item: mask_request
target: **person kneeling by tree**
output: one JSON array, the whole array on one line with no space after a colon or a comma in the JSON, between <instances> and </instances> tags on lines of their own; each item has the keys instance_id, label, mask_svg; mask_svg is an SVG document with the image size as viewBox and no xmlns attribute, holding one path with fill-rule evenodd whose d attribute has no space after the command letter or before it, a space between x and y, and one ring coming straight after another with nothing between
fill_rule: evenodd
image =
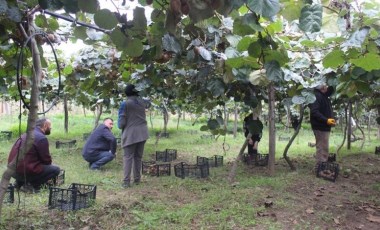
<instances>
[{"instance_id":1,"label":"person kneeling by tree","mask_svg":"<svg viewBox=\"0 0 380 230\"><path fill-rule=\"evenodd\" d=\"M101 124L92 132L85 145L83 149L82 154L83 158L89 163L89 168L92 170L99 170L101 166L102 166L111 161L115 158L117 146L117 142L115 137L111 131L113 127L113 118L106 118L103 120L103 124Z\"/></svg>"},{"instance_id":2,"label":"person kneeling by tree","mask_svg":"<svg viewBox=\"0 0 380 230\"><path fill-rule=\"evenodd\" d=\"M251 133L251 137L248 141L248 163L250 163L253 161L257 161L258 153L258 143L260 142L262 135L263 124L262 123L259 119L257 113L251 113L246 117L244 118L243 127L245 137L247 138L248 134Z\"/></svg>"},{"instance_id":3,"label":"person kneeling by tree","mask_svg":"<svg viewBox=\"0 0 380 230\"><path fill-rule=\"evenodd\" d=\"M51 121L46 118L41 118L36 121L36 126L34 130L34 141L32 146L25 154L23 159L19 160L18 155L21 151L21 146L26 140L26 134L23 134L16 142L11 149L8 160L8 164L15 160L16 160L16 189L20 189L22 185L26 192L39 192L41 186L50 180L58 176L60 172L60 168L56 165L52 165L52 158L49 151L49 142L45 135L49 135L51 131Z\"/></svg>"}]
</instances>

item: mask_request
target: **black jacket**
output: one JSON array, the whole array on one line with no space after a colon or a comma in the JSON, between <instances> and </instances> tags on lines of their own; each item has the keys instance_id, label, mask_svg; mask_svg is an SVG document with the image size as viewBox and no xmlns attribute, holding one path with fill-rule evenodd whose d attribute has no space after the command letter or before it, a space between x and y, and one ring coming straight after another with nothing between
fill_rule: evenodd
<instances>
[{"instance_id":1,"label":"black jacket","mask_svg":"<svg viewBox=\"0 0 380 230\"><path fill-rule=\"evenodd\" d=\"M329 98L333 93L334 91L333 87L330 86L325 94L316 89L314 91L316 98L316 99L313 103L309 104L310 112L310 119L311 125L313 130L327 131L331 131L331 126L327 125L327 119L332 118L333 118L333 114L331 102Z\"/></svg>"}]
</instances>

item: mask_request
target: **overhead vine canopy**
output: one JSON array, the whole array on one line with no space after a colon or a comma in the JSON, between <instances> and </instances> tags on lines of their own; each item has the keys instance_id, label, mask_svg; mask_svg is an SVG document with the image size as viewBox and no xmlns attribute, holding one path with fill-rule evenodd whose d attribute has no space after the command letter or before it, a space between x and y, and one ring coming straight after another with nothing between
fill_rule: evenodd
<instances>
[{"instance_id":1,"label":"overhead vine canopy","mask_svg":"<svg viewBox=\"0 0 380 230\"><path fill-rule=\"evenodd\" d=\"M354 97L359 94L368 95L368 105L379 106L379 102L375 95L379 90L380 66L380 37L380 11L378 1L356 1L334 0L330 1L252 0L140 0L137 5L134 1L103 0L44 0L10 1L0 0L0 57L2 66L0 84L2 96L18 99L15 89L15 60L18 49L27 39L19 28L29 20L34 20L34 30L46 32L49 40L58 44L63 42L81 40L95 49L81 53L82 61L62 60L66 92L84 103L92 103L100 98L121 98L116 95L126 82L133 82L144 92L154 98L166 98L171 108L180 107L199 112L212 109L231 99L249 106L256 100L267 100L265 89L269 82L274 82L278 91L278 101L289 97L294 104L307 104L313 100L310 91L323 76L330 84L336 86L340 97ZM45 60L46 56L42 52L43 65L49 73L49 61ZM36 37L41 47L47 40L43 37ZM56 77L55 73L50 73L47 80ZM30 70L26 67L24 74L28 76ZM101 8L106 2L108 7Z\"/></svg>"}]
</instances>

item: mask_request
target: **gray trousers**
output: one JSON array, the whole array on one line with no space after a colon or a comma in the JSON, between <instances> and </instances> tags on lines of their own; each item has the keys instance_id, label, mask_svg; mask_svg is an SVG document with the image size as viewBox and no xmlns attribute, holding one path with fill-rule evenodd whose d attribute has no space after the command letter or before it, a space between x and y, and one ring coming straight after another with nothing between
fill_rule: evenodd
<instances>
[{"instance_id":1,"label":"gray trousers","mask_svg":"<svg viewBox=\"0 0 380 230\"><path fill-rule=\"evenodd\" d=\"M316 159L317 163L323 162L327 162L329 154L329 140L330 132L328 131L313 130L314 135L316 140Z\"/></svg>"},{"instance_id":2,"label":"gray trousers","mask_svg":"<svg viewBox=\"0 0 380 230\"><path fill-rule=\"evenodd\" d=\"M124 170L124 182L130 182L131 180L131 176L132 168L133 166L133 173L134 181L140 181L141 176L142 158L144 150L144 146L146 141L142 141L144 142L139 142L128 146L123 148L124 152L123 160Z\"/></svg>"}]
</instances>

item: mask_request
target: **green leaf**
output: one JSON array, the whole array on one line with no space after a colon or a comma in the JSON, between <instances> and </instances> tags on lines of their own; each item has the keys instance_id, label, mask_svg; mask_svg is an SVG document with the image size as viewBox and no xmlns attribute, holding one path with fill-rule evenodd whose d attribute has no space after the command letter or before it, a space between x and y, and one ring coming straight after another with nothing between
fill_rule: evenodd
<instances>
[{"instance_id":1,"label":"green leaf","mask_svg":"<svg viewBox=\"0 0 380 230\"><path fill-rule=\"evenodd\" d=\"M42 27L42 28L47 26L47 20L45 16L45 15L40 14L36 16L35 19L35 23L38 27Z\"/></svg>"},{"instance_id":2,"label":"green leaf","mask_svg":"<svg viewBox=\"0 0 380 230\"><path fill-rule=\"evenodd\" d=\"M297 95L295 96L293 96L292 99L292 103L299 105L303 104L307 101L306 100L303 96Z\"/></svg>"},{"instance_id":3,"label":"green leaf","mask_svg":"<svg viewBox=\"0 0 380 230\"><path fill-rule=\"evenodd\" d=\"M244 22L243 21L243 17L239 17L235 19L233 25L233 31L235 35L245 36L246 35L250 35L255 33L255 30Z\"/></svg>"},{"instance_id":4,"label":"green leaf","mask_svg":"<svg viewBox=\"0 0 380 230\"><path fill-rule=\"evenodd\" d=\"M372 53L368 53L363 56L365 57L361 57L357 59L350 59L351 63L357 66L362 68L367 71L378 70L380 69L380 56L376 54Z\"/></svg>"},{"instance_id":5,"label":"green leaf","mask_svg":"<svg viewBox=\"0 0 380 230\"><path fill-rule=\"evenodd\" d=\"M253 42L257 40L253 40L253 38L249 36L245 36L247 37L243 37L239 42L236 47L236 49L240 52L248 50L248 48L251 44Z\"/></svg>"},{"instance_id":6,"label":"green leaf","mask_svg":"<svg viewBox=\"0 0 380 230\"><path fill-rule=\"evenodd\" d=\"M202 46L201 47L197 47L199 54L203 59L207 61L211 61L212 57L212 56L211 52Z\"/></svg>"},{"instance_id":7,"label":"green leaf","mask_svg":"<svg viewBox=\"0 0 380 230\"><path fill-rule=\"evenodd\" d=\"M90 13L94 14L99 8L99 4L97 0L78 0L78 7L84 12Z\"/></svg>"},{"instance_id":8,"label":"green leaf","mask_svg":"<svg viewBox=\"0 0 380 230\"><path fill-rule=\"evenodd\" d=\"M208 131L209 129L210 128L206 125L202 125L200 128L200 131Z\"/></svg>"},{"instance_id":9,"label":"green leaf","mask_svg":"<svg viewBox=\"0 0 380 230\"><path fill-rule=\"evenodd\" d=\"M369 27L363 27L353 33L349 39L342 44L343 47L354 47L361 48L369 32Z\"/></svg>"},{"instance_id":10,"label":"green leaf","mask_svg":"<svg viewBox=\"0 0 380 230\"><path fill-rule=\"evenodd\" d=\"M74 28L73 34L75 37L80 39L83 40L87 39L86 27L82 26L78 26Z\"/></svg>"},{"instance_id":11,"label":"green leaf","mask_svg":"<svg viewBox=\"0 0 380 230\"><path fill-rule=\"evenodd\" d=\"M281 14L285 19L289 21L293 21L299 18L300 16L301 9L303 4L303 1L285 1L287 2L282 2L283 6L281 10Z\"/></svg>"},{"instance_id":12,"label":"green leaf","mask_svg":"<svg viewBox=\"0 0 380 230\"><path fill-rule=\"evenodd\" d=\"M269 61L271 62L266 62L264 66L266 70L266 74L269 80L276 82L278 82L282 80L283 78L283 73L279 64L277 61Z\"/></svg>"},{"instance_id":13,"label":"green leaf","mask_svg":"<svg viewBox=\"0 0 380 230\"><path fill-rule=\"evenodd\" d=\"M243 99L245 105L246 105L252 108L256 108L259 102L258 98L255 96L251 95L246 97Z\"/></svg>"},{"instance_id":14,"label":"green leaf","mask_svg":"<svg viewBox=\"0 0 380 230\"><path fill-rule=\"evenodd\" d=\"M261 15L266 18L270 19L278 13L280 9L280 5L278 0L248 0L247 2L248 8L252 10L254 12L259 15Z\"/></svg>"},{"instance_id":15,"label":"green leaf","mask_svg":"<svg viewBox=\"0 0 380 230\"><path fill-rule=\"evenodd\" d=\"M128 55L132 57L138 57L142 55L143 49L143 45L141 41L142 40L136 39L132 39L130 40L129 40L125 51L127 55Z\"/></svg>"},{"instance_id":16,"label":"green leaf","mask_svg":"<svg viewBox=\"0 0 380 230\"><path fill-rule=\"evenodd\" d=\"M165 34L163 38L162 39L162 46L166 51L170 51L176 53L181 53L182 48L180 42L173 36L169 34Z\"/></svg>"},{"instance_id":17,"label":"green leaf","mask_svg":"<svg viewBox=\"0 0 380 230\"><path fill-rule=\"evenodd\" d=\"M260 68L260 66L258 62L257 63L257 59L249 56L250 57L242 57L234 58L230 58L226 60L225 64L233 68L242 68L240 67L248 66L254 69L256 69Z\"/></svg>"},{"instance_id":18,"label":"green leaf","mask_svg":"<svg viewBox=\"0 0 380 230\"><path fill-rule=\"evenodd\" d=\"M67 65L63 70L63 74L67 76L68 75L70 75L73 71L73 67L71 65Z\"/></svg>"},{"instance_id":19,"label":"green leaf","mask_svg":"<svg viewBox=\"0 0 380 230\"><path fill-rule=\"evenodd\" d=\"M210 130L214 130L219 128L220 126L219 122L215 119L211 119L207 122L207 126Z\"/></svg>"},{"instance_id":20,"label":"green leaf","mask_svg":"<svg viewBox=\"0 0 380 230\"><path fill-rule=\"evenodd\" d=\"M321 28L322 24L322 5L318 4L314 4L316 5L307 5L301 9L301 16L299 20L300 24L299 26L301 30L302 30L306 32L319 32Z\"/></svg>"},{"instance_id":21,"label":"green leaf","mask_svg":"<svg viewBox=\"0 0 380 230\"><path fill-rule=\"evenodd\" d=\"M286 65L289 60L289 59L287 55L287 51L285 50L265 50L265 61L268 62L272 61L276 61L278 62L280 66L282 66Z\"/></svg>"},{"instance_id":22,"label":"green leaf","mask_svg":"<svg viewBox=\"0 0 380 230\"><path fill-rule=\"evenodd\" d=\"M112 41L116 46L118 50L122 50L126 48L128 43L127 41L127 37L125 35L120 29L121 28L116 28L111 32L110 37Z\"/></svg>"},{"instance_id":23,"label":"green leaf","mask_svg":"<svg viewBox=\"0 0 380 230\"><path fill-rule=\"evenodd\" d=\"M42 9L47 9L49 6L48 0L38 0L38 3Z\"/></svg>"},{"instance_id":24,"label":"green leaf","mask_svg":"<svg viewBox=\"0 0 380 230\"><path fill-rule=\"evenodd\" d=\"M248 54L253 57L257 58L261 55L262 51L262 47L260 43L261 42L256 41L252 43L251 43L248 48Z\"/></svg>"},{"instance_id":25,"label":"green leaf","mask_svg":"<svg viewBox=\"0 0 380 230\"><path fill-rule=\"evenodd\" d=\"M94 18L95 24L101 28L108 29L112 29L116 26L118 22L114 14L110 10L106 9L101 9L94 14Z\"/></svg>"},{"instance_id":26,"label":"green leaf","mask_svg":"<svg viewBox=\"0 0 380 230\"><path fill-rule=\"evenodd\" d=\"M360 92L364 94L369 94L373 91L372 90L369 83L368 82L360 81L356 81L355 83L356 87L358 90Z\"/></svg>"},{"instance_id":27,"label":"green leaf","mask_svg":"<svg viewBox=\"0 0 380 230\"><path fill-rule=\"evenodd\" d=\"M53 31L55 31L59 29L59 24L57 20L58 19L52 18L48 18L48 21L47 21L49 29Z\"/></svg>"},{"instance_id":28,"label":"green leaf","mask_svg":"<svg viewBox=\"0 0 380 230\"><path fill-rule=\"evenodd\" d=\"M344 52L336 49L337 50L334 50L325 56L322 63L325 68L336 68L344 64L345 62L344 56Z\"/></svg>"},{"instance_id":29,"label":"green leaf","mask_svg":"<svg viewBox=\"0 0 380 230\"><path fill-rule=\"evenodd\" d=\"M220 79L213 79L209 81L207 85L207 89L211 92L214 97L217 97L223 95L225 92L225 86L224 82Z\"/></svg>"},{"instance_id":30,"label":"green leaf","mask_svg":"<svg viewBox=\"0 0 380 230\"><path fill-rule=\"evenodd\" d=\"M226 38L229 43L232 47L237 47L239 45L242 38L241 36L235 35L231 34L233 35L226 35Z\"/></svg>"},{"instance_id":31,"label":"green leaf","mask_svg":"<svg viewBox=\"0 0 380 230\"><path fill-rule=\"evenodd\" d=\"M133 12L133 24L134 28L135 28L139 30L144 30L145 32L147 25L147 20L145 16L145 9L141 7L136 7Z\"/></svg>"}]
</instances>

